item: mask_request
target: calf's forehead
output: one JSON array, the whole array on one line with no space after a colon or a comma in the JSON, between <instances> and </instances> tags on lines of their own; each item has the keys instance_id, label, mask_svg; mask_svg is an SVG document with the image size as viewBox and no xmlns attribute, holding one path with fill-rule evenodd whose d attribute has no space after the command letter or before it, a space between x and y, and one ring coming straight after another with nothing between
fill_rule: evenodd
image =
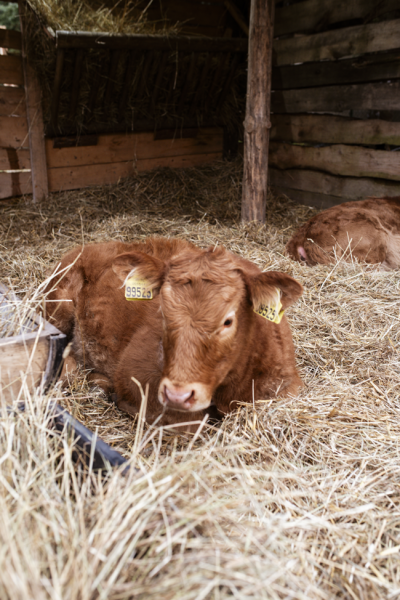
<instances>
[{"instance_id":1,"label":"calf's forehead","mask_svg":"<svg viewBox=\"0 0 400 600\"><path fill-rule=\"evenodd\" d=\"M228 311L237 309L245 294L245 287L243 278L238 269L213 269L193 269L184 271L180 269L171 269L161 290L162 306L166 317L176 317L183 320L200 321L214 323L224 317Z\"/></svg>"}]
</instances>

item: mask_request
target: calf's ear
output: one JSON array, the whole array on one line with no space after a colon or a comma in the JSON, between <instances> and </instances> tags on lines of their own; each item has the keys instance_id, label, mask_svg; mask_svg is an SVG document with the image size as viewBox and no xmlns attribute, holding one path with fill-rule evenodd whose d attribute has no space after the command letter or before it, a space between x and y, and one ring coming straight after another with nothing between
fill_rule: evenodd
<instances>
[{"instance_id":1,"label":"calf's ear","mask_svg":"<svg viewBox=\"0 0 400 600\"><path fill-rule=\"evenodd\" d=\"M114 272L124 284L128 278L134 275L139 279L143 279L147 281L147 285L153 292L153 296L157 294L163 282L166 271L166 264L159 259L141 252L133 252L119 255L114 260L112 264L112 268Z\"/></svg>"},{"instance_id":2,"label":"calf's ear","mask_svg":"<svg viewBox=\"0 0 400 600\"><path fill-rule=\"evenodd\" d=\"M268 271L252 277L248 280L248 285L252 303L255 310L259 309L261 305L276 305L279 293L280 295L280 301L282 304L282 309L285 310L292 304L302 295L303 289L302 285L287 274L275 271Z\"/></svg>"}]
</instances>

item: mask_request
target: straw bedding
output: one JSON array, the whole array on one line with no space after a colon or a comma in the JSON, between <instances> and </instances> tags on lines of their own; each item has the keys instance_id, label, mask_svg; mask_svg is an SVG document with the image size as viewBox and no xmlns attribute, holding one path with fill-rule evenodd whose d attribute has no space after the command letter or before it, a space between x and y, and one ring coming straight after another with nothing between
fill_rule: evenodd
<instances>
[{"instance_id":1,"label":"straw bedding","mask_svg":"<svg viewBox=\"0 0 400 600\"><path fill-rule=\"evenodd\" d=\"M306 287L303 299L288 311L296 348L298 366L305 384L298 398L278 399L248 404L213 428L203 423L196 437L175 437L171 431L152 429L119 412L108 399L86 385L84 371L72 380L66 390L55 388L50 396L23 394L28 406L25 416L3 416L0 422L0 597L6 599L186 599L340 599L357 600L394 599L400 597L400 451L399 275L356 264L307 268L284 257L284 245L294 228L315 211L270 194L266 227L239 224L241 163L219 163L200 169L153 172L111 187L55 194L45 203L34 206L27 200L4 203L1 207L0 279L21 294L31 294L64 252L75 244L114 239L128 240L154 235L185 237L203 246L222 244L266 269L280 269L296 277ZM51 396L129 458L141 474L110 472L103 477L73 465L67 436L60 440L47 434L45 408Z\"/></svg>"}]
</instances>

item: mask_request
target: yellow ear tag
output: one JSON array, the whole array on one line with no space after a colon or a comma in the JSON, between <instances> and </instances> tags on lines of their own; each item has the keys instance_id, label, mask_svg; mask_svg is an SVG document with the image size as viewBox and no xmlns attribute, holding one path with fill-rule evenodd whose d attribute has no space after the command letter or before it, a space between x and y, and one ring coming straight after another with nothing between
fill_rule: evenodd
<instances>
[{"instance_id":1,"label":"yellow ear tag","mask_svg":"<svg viewBox=\"0 0 400 600\"><path fill-rule=\"evenodd\" d=\"M278 299L278 303L270 306L261 304L258 309L253 311L257 314L261 316L271 322L278 324L280 323L285 311L282 308L282 303ZM279 289L278 292L279 294Z\"/></svg>"},{"instance_id":2,"label":"yellow ear tag","mask_svg":"<svg viewBox=\"0 0 400 600\"><path fill-rule=\"evenodd\" d=\"M152 291L147 280L138 277L133 275L126 281L125 288L125 297L128 301L137 300L149 300L153 299Z\"/></svg>"}]
</instances>

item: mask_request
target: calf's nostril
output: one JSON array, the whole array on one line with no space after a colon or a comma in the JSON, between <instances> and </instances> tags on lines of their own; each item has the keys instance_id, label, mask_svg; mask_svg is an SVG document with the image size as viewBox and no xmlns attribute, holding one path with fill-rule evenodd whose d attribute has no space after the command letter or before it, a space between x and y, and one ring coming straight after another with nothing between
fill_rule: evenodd
<instances>
[{"instance_id":1,"label":"calf's nostril","mask_svg":"<svg viewBox=\"0 0 400 600\"><path fill-rule=\"evenodd\" d=\"M193 396L193 390L188 391L184 391L176 389L170 389L166 386L164 386L164 393L167 401L172 402L178 404L183 404Z\"/></svg>"}]
</instances>

